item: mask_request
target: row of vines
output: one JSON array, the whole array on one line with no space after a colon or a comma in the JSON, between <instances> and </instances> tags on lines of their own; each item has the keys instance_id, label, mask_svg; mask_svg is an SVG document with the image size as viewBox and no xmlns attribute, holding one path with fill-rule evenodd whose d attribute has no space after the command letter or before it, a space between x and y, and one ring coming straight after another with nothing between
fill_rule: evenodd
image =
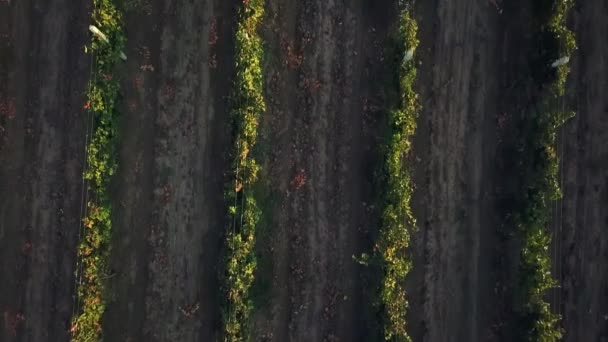
<instances>
[{"instance_id":1,"label":"row of vines","mask_svg":"<svg viewBox=\"0 0 608 342\"><path fill-rule=\"evenodd\" d=\"M253 307L250 291L256 269L255 243L256 229L261 213L256 201L252 187L258 179L259 166L251 154L257 140L259 120L265 109L265 103L263 95L263 77L262 72L263 44L258 32L264 13L264 0L249 0L243 2L239 11L238 20L235 36L235 52L236 74L232 98L233 104L233 122L234 136L233 157L230 180L225 192L225 197L228 207L229 223L226 238L227 253L225 263L226 267L223 276L224 291L226 296L223 314L224 341L242 341L247 339L249 318Z\"/></svg>"},{"instance_id":2,"label":"row of vines","mask_svg":"<svg viewBox=\"0 0 608 342\"><path fill-rule=\"evenodd\" d=\"M111 231L111 207L108 190L110 180L117 168L116 151L117 126L119 87L119 83L113 75L115 66L120 59L126 41L123 31L122 15L112 0L94 0L94 7L92 15L92 22L102 33L93 39L85 49L93 55L92 73L87 95L88 99L85 108L93 118L91 135L86 148L86 166L84 172L87 196L86 211L83 220L83 227L77 253L79 262L77 270L77 309L72 322L72 341L101 341L101 321L107 299L104 284L107 278Z\"/></svg>"},{"instance_id":3,"label":"row of vines","mask_svg":"<svg viewBox=\"0 0 608 342\"><path fill-rule=\"evenodd\" d=\"M229 223L227 228L225 266L222 278L225 301L223 309L223 332L225 341L233 342L246 340L253 305L250 292L256 272L255 239L257 226L261 213L252 189L258 178L259 166L252 154L258 135L259 120L265 109L262 66L263 44L258 32L264 13L264 0L246 0L241 4L235 36L235 59L236 73L232 98L234 141L230 178L225 191ZM86 108L94 115L94 129L86 150L87 166L84 173L89 196L78 253L79 264L77 279L78 311L72 321L72 341L97 341L101 339L101 320L106 304L105 287L111 232L111 207L108 190L110 180L117 168L116 154L118 81L112 76L125 44L121 13L111 0L94 0L93 22L104 34L107 39L94 39L87 48L96 56L89 88ZM558 106L568 72L567 64L548 71L552 73L550 81L543 84L543 96L523 120L522 137L519 156L523 197L514 218L522 241L517 292L517 326L521 329L517 341L555 341L562 337L558 315L552 313L545 296L548 289L557 286L551 275L551 262L549 254L550 236L546 229L549 221L550 203L561 196L558 180L558 159L555 147L557 130L573 113L563 113ZM378 294L385 340L410 341L406 321L408 302L404 281L412 267L412 260L407 248L417 225L410 206L413 190L412 175L404 160L410 150L419 110L418 96L414 89L416 66L413 56L418 44L417 33L418 27L407 6L403 5L399 20L398 45L399 62L398 69L399 103L388 115L389 130L384 148L380 228L371 259L382 270ZM540 36L548 39L547 48L552 58L569 56L575 48L573 33L566 28L566 15L574 0L556 0L551 3L550 13L540 27Z\"/></svg>"},{"instance_id":4,"label":"row of vines","mask_svg":"<svg viewBox=\"0 0 608 342\"><path fill-rule=\"evenodd\" d=\"M383 147L384 160L381 172L382 192L380 200L381 216L379 235L374 246L373 263L380 267L381 277L378 296L381 312L384 339L395 341L411 341L407 331L406 317L408 304L404 281L412 267L412 260L408 251L411 235L417 225L410 206L413 189L411 170L404 164L404 157L411 151L411 140L415 131L419 108L418 96L413 87L416 76L416 67L413 56L419 42L417 38L418 25L405 4L399 18L399 30L397 40L399 102L397 107L388 112L388 130L387 139Z\"/></svg>"},{"instance_id":5,"label":"row of vines","mask_svg":"<svg viewBox=\"0 0 608 342\"><path fill-rule=\"evenodd\" d=\"M516 293L516 313L517 341L557 341L563 336L559 315L552 312L546 296L549 289L558 286L551 274L551 260L549 250L551 240L550 233L547 229L550 219L550 203L562 197L558 178L558 157L556 145L558 127L575 114L563 110L559 104L565 90L565 84L569 69L567 63L561 65L546 66L546 74L539 83L542 94L523 119L521 134L522 139L518 151L522 184L519 192L523 196L514 217L518 232L522 242L519 266L519 281ZM544 1L546 8L541 8L542 18L538 34L544 64L561 59L565 62L575 49L575 41L573 33L566 27L566 16L573 4L573 0Z\"/></svg>"}]
</instances>

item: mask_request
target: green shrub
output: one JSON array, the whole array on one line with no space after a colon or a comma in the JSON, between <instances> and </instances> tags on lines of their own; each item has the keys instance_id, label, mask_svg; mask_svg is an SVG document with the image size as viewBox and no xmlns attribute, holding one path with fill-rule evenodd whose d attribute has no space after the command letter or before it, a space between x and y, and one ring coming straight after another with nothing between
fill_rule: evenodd
<instances>
[{"instance_id":1,"label":"green shrub","mask_svg":"<svg viewBox=\"0 0 608 342\"><path fill-rule=\"evenodd\" d=\"M558 179L558 158L556 148L557 129L575 113L563 113L558 108L559 99L565 93L565 84L569 69L568 65L559 66L554 77L549 79L548 84L540 83L544 91L544 97L524 118L520 133L523 138L519 150L519 160L522 183L520 191L521 197L514 218L522 243L519 266L519 280L516 293L516 315L517 339L521 341L539 342L552 342L562 338L562 330L559 326L560 319L559 315L552 313L549 304L546 300L546 291L558 285L551 275L551 262L549 251L551 240L547 227L550 221L550 203L560 198L561 194ZM573 4L572 0L553 0L551 7L547 1L543 8L550 9L548 14L540 16L547 21L541 25L540 34L546 37L552 43L539 46L546 51L546 55L554 57L571 56L576 47L573 33L566 26L566 16Z\"/></svg>"},{"instance_id":2,"label":"green shrub","mask_svg":"<svg viewBox=\"0 0 608 342\"><path fill-rule=\"evenodd\" d=\"M111 233L111 207L108 194L109 183L116 170L117 164L115 151L116 135L117 100L119 96L119 83L111 76L125 44L125 38L122 32L122 16L110 0L94 0L95 9L92 15L93 23L109 37L109 43L94 38L86 50L97 56L94 60L94 69L88 92L89 109L94 115L94 130L86 151L87 167L84 171L84 176L91 199L87 204L87 209L83 222L84 227L78 249L78 256L80 263L77 276L80 281L77 287L78 305L80 309L72 319L71 341L101 341L101 319L105 309L106 297L105 289Z\"/></svg>"},{"instance_id":3,"label":"green shrub","mask_svg":"<svg viewBox=\"0 0 608 342\"><path fill-rule=\"evenodd\" d=\"M400 99L398 108L389 112L389 133L385 148L385 156L382 174L385 184L381 206L382 210L380 233L374 247L372 262L380 266L382 276L379 292L380 305L382 310L384 339L398 341L410 341L407 331L406 317L408 305L404 281L412 266L412 261L408 251L411 233L415 230L416 221L411 210L410 203L413 191L410 169L404 165L404 156L408 154L411 148L411 139L415 131L419 108L418 96L413 87L416 76L415 59L405 59L406 55L413 53L418 45L417 34L417 23L405 9L400 16L398 41L399 67L399 87Z\"/></svg>"},{"instance_id":4,"label":"green shrub","mask_svg":"<svg viewBox=\"0 0 608 342\"><path fill-rule=\"evenodd\" d=\"M558 42L558 57L567 56L571 57L576 47L576 40L573 32L567 28L566 23L568 14L574 3L574 0L554 0L551 15L546 28L544 28L553 35ZM557 79L555 83L552 91L561 96L564 95L566 79L569 73L569 65L568 64L557 67Z\"/></svg>"},{"instance_id":5,"label":"green shrub","mask_svg":"<svg viewBox=\"0 0 608 342\"><path fill-rule=\"evenodd\" d=\"M223 313L224 341L234 342L247 340L247 329L253 305L250 292L254 279L256 269L255 240L256 227L261 214L251 190L258 178L259 166L253 157L252 152L257 140L259 120L265 109L263 93L263 77L261 65L263 54L262 40L257 32L264 14L264 0L251 0L241 5L235 37L235 47L236 77L232 99L234 108L232 113L235 132L235 141L232 165L232 176L225 193L225 198L228 206L229 224L226 240L227 251L225 271L223 278L226 298Z\"/></svg>"},{"instance_id":6,"label":"green shrub","mask_svg":"<svg viewBox=\"0 0 608 342\"><path fill-rule=\"evenodd\" d=\"M545 297L547 290L555 287L558 283L551 277L551 261L549 253L550 235L546 228L550 220L549 214L551 202L560 198L561 194L558 181L558 161L555 147L557 130L574 113L563 113L550 109L556 107L556 96L552 100L530 112L521 133L524 138L520 147L521 177L523 181L520 191L521 202L514 216L519 235L522 240L522 249L520 254L519 279L516 296L518 304L516 308L517 317L516 324L519 330L519 341L555 341L561 338L562 332L559 326L559 316L552 313Z\"/></svg>"}]
</instances>

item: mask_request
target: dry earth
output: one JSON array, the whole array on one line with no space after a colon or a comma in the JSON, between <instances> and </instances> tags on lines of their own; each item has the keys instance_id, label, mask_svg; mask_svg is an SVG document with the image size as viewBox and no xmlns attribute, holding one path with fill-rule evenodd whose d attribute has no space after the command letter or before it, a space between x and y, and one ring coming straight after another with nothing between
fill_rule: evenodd
<instances>
[{"instance_id":1,"label":"dry earth","mask_svg":"<svg viewBox=\"0 0 608 342\"><path fill-rule=\"evenodd\" d=\"M74 266L77 237L79 233L85 129L83 105L87 79L89 57L83 54L83 45L88 39L87 2L53 1L0 1L0 258L0 309L3 315L0 327L0 341L67 341L73 305Z\"/></svg>"},{"instance_id":2,"label":"dry earth","mask_svg":"<svg viewBox=\"0 0 608 342\"><path fill-rule=\"evenodd\" d=\"M608 100L606 96L608 81L608 6L604 0L580 2L576 7L573 16L579 49L573 62L573 70L570 80L570 104L577 112L577 116L568 123L562 132L564 199L558 209L555 222L558 229L560 257L557 270L563 290L558 294L565 332L564 341L608 341L608 174L605 169L608 158Z\"/></svg>"},{"instance_id":3,"label":"dry earth","mask_svg":"<svg viewBox=\"0 0 608 342\"><path fill-rule=\"evenodd\" d=\"M306 1L268 1L268 21L264 36L268 44L266 67L268 110L262 125L261 159L265 172L263 178L270 194L265 206L270 214L266 219L259 241L263 278L258 301L260 309L256 314L254 339L266 341L352 341L372 338L373 328L364 319L365 313L372 310L366 302L364 271L351 257L369 249L369 230L376 230L372 187L375 156L378 143L377 128L387 104L382 88L374 88L388 72L384 58L389 25L395 22L395 9L390 1L381 1L373 4L363 1Z\"/></svg>"},{"instance_id":4,"label":"dry earth","mask_svg":"<svg viewBox=\"0 0 608 342\"><path fill-rule=\"evenodd\" d=\"M210 1L191 2L142 0L133 4L133 9L126 13L129 62L124 67L124 115L120 156L120 169L116 178L113 265L116 275L109 283L114 296L105 315L105 336L111 341L215 341L220 321L218 271L224 226L223 173L228 167L226 155L230 141L227 100L233 58L231 54L233 5L223 1Z\"/></svg>"},{"instance_id":5,"label":"dry earth","mask_svg":"<svg viewBox=\"0 0 608 342\"><path fill-rule=\"evenodd\" d=\"M412 337L415 341L483 341L491 338L492 317L498 301L494 292L495 284L492 275L492 264L496 256L497 218L494 195L498 128L496 124L500 111L498 94L502 86L501 57L503 34L500 28L501 18L495 7L482 1L430 1L418 3L414 13L420 24L419 70L418 87L421 94L422 110L414 146L416 190L413 206L420 230L414 241L414 270L408 280L411 303L409 323Z\"/></svg>"}]
</instances>

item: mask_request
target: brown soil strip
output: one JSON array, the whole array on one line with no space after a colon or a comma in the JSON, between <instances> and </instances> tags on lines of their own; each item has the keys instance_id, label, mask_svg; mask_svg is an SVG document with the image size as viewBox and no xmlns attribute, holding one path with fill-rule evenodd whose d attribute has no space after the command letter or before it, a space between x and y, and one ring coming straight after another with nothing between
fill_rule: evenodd
<instances>
[{"instance_id":1,"label":"brown soil strip","mask_svg":"<svg viewBox=\"0 0 608 342\"><path fill-rule=\"evenodd\" d=\"M84 152L85 125L83 105L87 79L89 56L83 55L83 47L87 39L87 4L61 0L53 2L39 1L0 1L0 55L3 70L0 85L0 115L7 118L0 144L0 273L0 309L3 315L3 322L0 326L0 341L67 341L73 302L75 250L80 223L81 186Z\"/></svg>"},{"instance_id":2,"label":"brown soil strip","mask_svg":"<svg viewBox=\"0 0 608 342\"><path fill-rule=\"evenodd\" d=\"M233 7L223 1L205 1L197 3L142 1L126 16L129 60L125 68L124 90L125 94L123 133L115 199L116 211L113 263L116 274L110 283L116 298L108 307L104 326L108 340L123 341L211 341L216 339L220 317L218 271L221 260L220 248L224 229L223 172L227 169L226 156L230 138L228 127L230 121L227 104L233 60L231 56Z\"/></svg>"},{"instance_id":3,"label":"brown soil strip","mask_svg":"<svg viewBox=\"0 0 608 342\"><path fill-rule=\"evenodd\" d=\"M579 48L572 63L573 68L570 80L570 102L577 113L574 119L567 123L563 132L564 148L563 176L564 182L564 200L558 208L556 221L562 220L561 240L557 241L562 251L558 276L561 280L562 290L559 296L565 332L564 341L608 341L608 229L608 180L605 169L608 158L608 100L605 95L608 84L608 71L606 61L608 57L608 47L605 39L608 34L608 5L602 1L579 2L574 11L575 28Z\"/></svg>"}]
</instances>

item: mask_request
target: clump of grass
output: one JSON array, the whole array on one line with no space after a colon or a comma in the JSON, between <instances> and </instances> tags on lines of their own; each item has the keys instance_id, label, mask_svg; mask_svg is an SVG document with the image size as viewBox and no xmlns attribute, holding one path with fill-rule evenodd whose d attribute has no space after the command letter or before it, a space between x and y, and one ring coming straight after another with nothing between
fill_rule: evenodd
<instances>
[{"instance_id":1,"label":"clump of grass","mask_svg":"<svg viewBox=\"0 0 608 342\"><path fill-rule=\"evenodd\" d=\"M223 278L226 296L226 301L223 315L224 341L242 341L246 339L250 315L253 306L250 291L253 282L257 264L254 247L255 247L256 226L261 214L254 195L253 186L258 179L259 166L253 157L252 152L257 140L259 120L265 109L263 93L263 77L261 65L263 54L263 46L258 30L264 14L264 0L251 0L244 2L239 12L239 19L235 36L236 81L233 96L233 121L235 132L235 144L233 152L232 177L224 196L228 205L229 225L226 240L227 251L225 272Z\"/></svg>"},{"instance_id":2,"label":"clump of grass","mask_svg":"<svg viewBox=\"0 0 608 342\"><path fill-rule=\"evenodd\" d=\"M111 0L94 0L94 10L92 14L92 22L106 34L109 42L94 38L86 49L96 55L93 67L93 74L89 86L87 107L94 115L94 131L86 149L87 167L83 173L91 199L86 203L87 209L83 222L84 227L78 249L79 266L77 291L79 312L72 318L71 341L97 341L101 339L101 319L105 309L106 299L104 279L107 278L107 269L112 225L111 220L111 207L108 191L109 183L117 168L116 152L116 140L117 134L116 119L118 115L117 102L119 95L119 83L112 75L126 41L122 28L122 15Z\"/></svg>"},{"instance_id":3,"label":"clump of grass","mask_svg":"<svg viewBox=\"0 0 608 342\"><path fill-rule=\"evenodd\" d=\"M548 342L560 340L563 332L559 325L561 317L553 313L546 299L546 291L558 285L551 273L551 262L549 251L551 241L550 234L546 228L550 220L550 203L562 196L558 180L559 167L556 148L557 130L568 119L575 114L570 112L562 112L558 107L559 98L564 95L566 79L569 72L569 65L561 65L555 72L546 84L541 84L544 96L524 118L521 131L522 141L519 147L519 157L522 185L520 191L521 201L515 214L515 220L522 243L519 266L519 283L517 289L517 316L515 324L518 328L517 339L521 341ZM566 26L566 17L573 4L573 0L554 0L550 9L550 13L546 15L547 21L541 25L540 34L549 38L550 43L540 48L551 50L545 54L554 57L571 56L576 47L574 35Z\"/></svg>"}]
</instances>

